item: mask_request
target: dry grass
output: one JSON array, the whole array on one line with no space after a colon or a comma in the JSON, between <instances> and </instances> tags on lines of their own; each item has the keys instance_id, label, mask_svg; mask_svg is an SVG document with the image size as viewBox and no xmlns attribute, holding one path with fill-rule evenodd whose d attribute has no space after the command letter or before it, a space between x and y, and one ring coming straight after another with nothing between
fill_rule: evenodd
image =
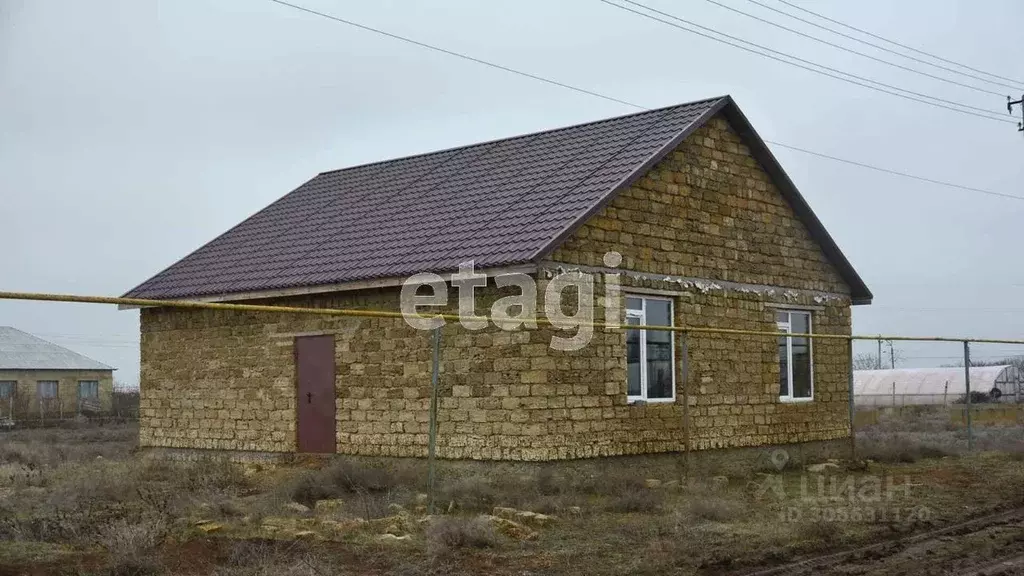
<instances>
[{"instance_id":1,"label":"dry grass","mask_svg":"<svg viewBox=\"0 0 1024 576\"><path fill-rule=\"evenodd\" d=\"M65 464L72 464L98 459L122 459L130 456L137 446L138 424L111 424L93 427L72 425L64 428L29 429L0 432L0 465L7 464L21 465L31 469L50 468Z\"/></svg>"},{"instance_id":2,"label":"dry grass","mask_svg":"<svg viewBox=\"0 0 1024 576\"><path fill-rule=\"evenodd\" d=\"M625 490L608 501L604 508L606 511L620 513L632 513L655 514L663 510L664 502L664 497L662 493L642 488L635 488Z\"/></svg>"},{"instance_id":3,"label":"dry grass","mask_svg":"<svg viewBox=\"0 0 1024 576\"><path fill-rule=\"evenodd\" d=\"M742 517L745 513L744 506L739 502L733 500L711 495L703 495L692 500L689 505L688 510L691 516L697 520L723 523L735 520Z\"/></svg>"},{"instance_id":4,"label":"dry grass","mask_svg":"<svg viewBox=\"0 0 1024 576\"><path fill-rule=\"evenodd\" d=\"M12 440L0 443L0 464L9 474L0 478L0 541L69 545L85 550L99 549L105 551L100 573L115 575L149 575L163 572L157 551L178 520L189 511L198 499L227 498L251 488L251 484L237 465L219 460L201 460L193 462L160 462L133 457L135 426L108 426L89 428L22 430L4 434L0 440Z\"/></svg>"},{"instance_id":5,"label":"dry grass","mask_svg":"<svg viewBox=\"0 0 1024 576\"><path fill-rule=\"evenodd\" d=\"M873 430L858 434L858 442L857 449L859 457L885 463L913 463L923 458L938 458L957 454L948 443L940 444L938 437L923 437L919 434L912 436L904 433L882 430Z\"/></svg>"},{"instance_id":6,"label":"dry grass","mask_svg":"<svg viewBox=\"0 0 1024 576\"><path fill-rule=\"evenodd\" d=\"M425 532L428 554L433 557L442 557L450 555L459 550L469 548L489 548L497 546L500 540L498 535L490 522L483 517L441 517L431 522L427 527Z\"/></svg>"},{"instance_id":7,"label":"dry grass","mask_svg":"<svg viewBox=\"0 0 1024 576\"><path fill-rule=\"evenodd\" d=\"M282 545L265 541L246 541L231 542L223 561L213 571L214 576L322 576L338 573L330 564L324 554L320 554L306 546L301 546L294 543Z\"/></svg>"},{"instance_id":8,"label":"dry grass","mask_svg":"<svg viewBox=\"0 0 1024 576\"><path fill-rule=\"evenodd\" d=\"M102 528L99 533L99 541L107 554L106 571L112 575L134 575L159 574L163 572L163 567L159 562L155 553L157 548L167 533L168 529L165 517L150 517L131 520L121 519Z\"/></svg>"},{"instance_id":9,"label":"dry grass","mask_svg":"<svg viewBox=\"0 0 1024 576\"><path fill-rule=\"evenodd\" d=\"M339 460L320 470L306 472L294 479L288 489L288 494L292 500L307 506L313 506L317 500L340 498L354 494L361 495L384 495L385 500L394 500L389 495L414 489L422 480L422 475L416 473L411 466L362 466L347 460Z\"/></svg>"},{"instance_id":10,"label":"dry grass","mask_svg":"<svg viewBox=\"0 0 1024 576\"><path fill-rule=\"evenodd\" d=\"M840 541L842 534L842 526L836 522L819 519L810 521L804 522L798 525L797 535L801 540L810 541L812 545L822 547L831 546Z\"/></svg>"},{"instance_id":11,"label":"dry grass","mask_svg":"<svg viewBox=\"0 0 1024 576\"><path fill-rule=\"evenodd\" d=\"M886 463L912 463L922 460L964 455L968 453L968 439L967 430L951 421L949 408L941 406L910 406L900 409L881 409L878 424L863 427L857 430L858 457ZM976 424L974 430L975 449L979 451L1013 453L1024 451L1024 425L980 425Z\"/></svg>"},{"instance_id":12,"label":"dry grass","mask_svg":"<svg viewBox=\"0 0 1024 576\"><path fill-rule=\"evenodd\" d=\"M82 554L104 551L94 574L216 574L226 576L289 574L377 573L422 574L522 573L613 574L716 573L817 551L845 547L892 534L889 522L810 521L817 509L851 504L801 498L800 483L817 477L793 465L779 474L757 474L757 465L728 479L682 479L673 465L663 467L661 476L616 459L592 465L445 464L438 477L437 517L425 520L417 493L425 491L425 468L386 460L340 458L317 470L289 467L246 473L243 467L219 460L152 461L134 456L123 432L38 430L18 434L14 443L0 444L0 465L20 471L11 479L0 472L0 540L30 547L42 544L70 545ZM844 478L911 477L915 488L891 501L855 505L883 507L929 506L941 523L1022 499L1015 487L1024 481L1024 440L1014 440L1011 431L978 430L979 447L990 440L1009 456L971 456L959 449L962 431L948 426L933 415L921 413L861 431L859 449L876 464L830 472ZM344 523L406 513L392 505L403 505L411 518L401 529L410 539L399 542L380 540L381 529L346 535L338 543L315 540L271 541L260 529L264 517L304 522L322 519ZM529 541L501 535L480 514L490 514L496 505L552 514L558 519L544 526L523 523L540 534ZM343 501L341 508L300 513L286 507L293 501L309 506L326 497ZM216 520L225 527L211 536L200 536L194 522L199 518ZM783 497L757 492L756 484L767 479L783 483ZM8 567L0 541L0 574ZM645 478L659 477L661 487L648 487ZM985 490L966 489L985 484Z\"/></svg>"}]
</instances>

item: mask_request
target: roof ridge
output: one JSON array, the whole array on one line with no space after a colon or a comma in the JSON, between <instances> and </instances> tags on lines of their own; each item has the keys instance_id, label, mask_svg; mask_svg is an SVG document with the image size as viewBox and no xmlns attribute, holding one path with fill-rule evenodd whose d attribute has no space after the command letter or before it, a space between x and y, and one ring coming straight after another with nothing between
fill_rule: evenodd
<instances>
[{"instance_id":1,"label":"roof ridge","mask_svg":"<svg viewBox=\"0 0 1024 576\"><path fill-rule=\"evenodd\" d=\"M321 172L317 175L325 175L357 169L370 167L375 165L404 160L408 160L448 152L452 152L468 148L501 142L509 141L588 126L612 121L616 121L635 116L656 112L662 112L674 108L697 105L726 98L728 94L719 96L654 108L644 109L640 111L622 115L597 119L579 123L497 138L402 156L393 157Z\"/></svg>"}]
</instances>

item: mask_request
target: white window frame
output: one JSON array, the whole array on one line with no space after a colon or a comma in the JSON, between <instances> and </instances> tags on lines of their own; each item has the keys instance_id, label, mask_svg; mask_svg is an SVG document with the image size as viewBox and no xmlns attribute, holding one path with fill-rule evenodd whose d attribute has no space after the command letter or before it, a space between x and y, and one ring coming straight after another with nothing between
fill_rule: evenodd
<instances>
[{"instance_id":1,"label":"white window frame","mask_svg":"<svg viewBox=\"0 0 1024 576\"><path fill-rule=\"evenodd\" d=\"M812 402L814 398L814 361L813 338L808 338L808 345L810 388L810 397L793 397L793 355L792 336L786 336L787 360L787 385L788 394L779 396L780 401L796 403L803 402ZM808 334L813 334L813 311L801 309L777 309L776 314L787 314L787 321L776 320L776 326L779 332L792 333L792 314L798 314L807 315Z\"/></svg>"},{"instance_id":2,"label":"white window frame","mask_svg":"<svg viewBox=\"0 0 1024 576\"><path fill-rule=\"evenodd\" d=\"M648 398L647 357L647 330L638 330L640 337L640 395L628 395L628 369L627 373L627 402L631 404L639 402L648 403L671 403L676 401L676 372L674 331L669 331L670 339L671 387L672 395L668 398ZM674 302L672 298L650 296L645 294L627 293L625 298L636 298L641 300L641 310L632 310L625 308L627 323L626 330L629 330L628 322L630 318L638 319L640 325L646 325L646 318L647 302L652 300L668 302L670 326L674 326Z\"/></svg>"}]
</instances>

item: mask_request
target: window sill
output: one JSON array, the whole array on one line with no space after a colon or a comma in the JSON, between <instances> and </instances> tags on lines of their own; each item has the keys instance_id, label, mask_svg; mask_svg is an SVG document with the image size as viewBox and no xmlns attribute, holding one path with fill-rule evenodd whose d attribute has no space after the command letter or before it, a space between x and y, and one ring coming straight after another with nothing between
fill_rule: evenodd
<instances>
[{"instance_id":1,"label":"window sill","mask_svg":"<svg viewBox=\"0 0 1024 576\"><path fill-rule=\"evenodd\" d=\"M627 405L663 404L674 403L676 398L652 399L631 398L627 400Z\"/></svg>"},{"instance_id":2,"label":"window sill","mask_svg":"<svg viewBox=\"0 0 1024 576\"><path fill-rule=\"evenodd\" d=\"M779 401L782 403L806 403L813 402L813 397L807 398L797 398L783 397L779 397Z\"/></svg>"}]
</instances>

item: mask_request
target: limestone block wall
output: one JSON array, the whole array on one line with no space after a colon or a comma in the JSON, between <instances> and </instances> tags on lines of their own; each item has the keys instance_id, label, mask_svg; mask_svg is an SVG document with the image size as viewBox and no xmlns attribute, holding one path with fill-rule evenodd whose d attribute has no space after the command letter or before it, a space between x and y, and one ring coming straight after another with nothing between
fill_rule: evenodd
<instances>
[{"instance_id":1,"label":"limestone block wall","mask_svg":"<svg viewBox=\"0 0 1024 576\"><path fill-rule=\"evenodd\" d=\"M811 311L815 333L849 334L851 327L849 289L725 118L716 116L579 229L550 256L550 269L575 268L598 274L620 273L622 289L673 297L676 325L774 331L776 311L786 307ZM841 340L814 340L813 348L815 400L805 403L784 403L778 397L779 361L775 338L696 333L688 337L687 393L691 449L750 446L848 437L848 344ZM622 407L606 425L622 431L602 441L637 452L672 450L686 445L684 398L680 389L675 403ZM622 264L615 268L606 267L603 256L612 250L622 255ZM623 358L624 337L619 336L612 357ZM609 374L608 388L625 379ZM677 359L683 357L676 338ZM599 452L621 448L599 448Z\"/></svg>"},{"instance_id":2,"label":"limestone block wall","mask_svg":"<svg viewBox=\"0 0 1024 576\"><path fill-rule=\"evenodd\" d=\"M140 442L143 446L283 452L296 450L294 338L302 335L335 334L337 411L337 435L340 452L411 455L408 445L426 442L426 420L429 401L429 334L414 329L397 320L262 313L240 313L208 310L144 309L141 315L141 331ZM398 291L369 291L276 300L265 303L310 307L397 309Z\"/></svg>"},{"instance_id":3,"label":"limestone block wall","mask_svg":"<svg viewBox=\"0 0 1024 576\"><path fill-rule=\"evenodd\" d=\"M9 416L12 411L15 418L39 418L41 411L44 416L51 417L58 416L63 412L65 416L78 413L78 381L99 381L99 403L102 411L110 411L112 404L113 382L113 371L43 370L0 370L0 381L16 381L16 393L14 398L0 399L0 415ZM37 385L38 381L58 381L58 401L47 401L41 404L37 395Z\"/></svg>"},{"instance_id":4,"label":"limestone block wall","mask_svg":"<svg viewBox=\"0 0 1024 576\"><path fill-rule=\"evenodd\" d=\"M550 348L551 327L511 332L492 327L476 332L451 323L442 329L438 453L442 458L540 460L677 451L692 449L767 445L839 438L847 436L847 362L845 341L821 341L814 346L815 400L808 403L788 404L778 401L778 352L773 338L690 335L685 374L681 338L676 337L677 400L672 404L627 405L625 333L597 329L590 345L578 351L563 352ZM295 394L293 340L298 335L332 333L336 338L337 452L385 456L422 456L426 455L430 380L430 336L397 320L231 313L187 310L144 310L140 440L144 446L271 451L295 450ZM674 297L676 325L774 330L775 308L760 294L719 291L680 293ZM820 305L809 295L783 298L785 304L812 307L816 332L843 333L849 331L849 308L841 299ZM353 307L350 295L281 301L286 305ZM397 302L397 292L378 291L365 307L389 309L388 301ZM623 290L657 290L659 281L628 280ZM687 401L690 424L687 437Z\"/></svg>"}]
</instances>

